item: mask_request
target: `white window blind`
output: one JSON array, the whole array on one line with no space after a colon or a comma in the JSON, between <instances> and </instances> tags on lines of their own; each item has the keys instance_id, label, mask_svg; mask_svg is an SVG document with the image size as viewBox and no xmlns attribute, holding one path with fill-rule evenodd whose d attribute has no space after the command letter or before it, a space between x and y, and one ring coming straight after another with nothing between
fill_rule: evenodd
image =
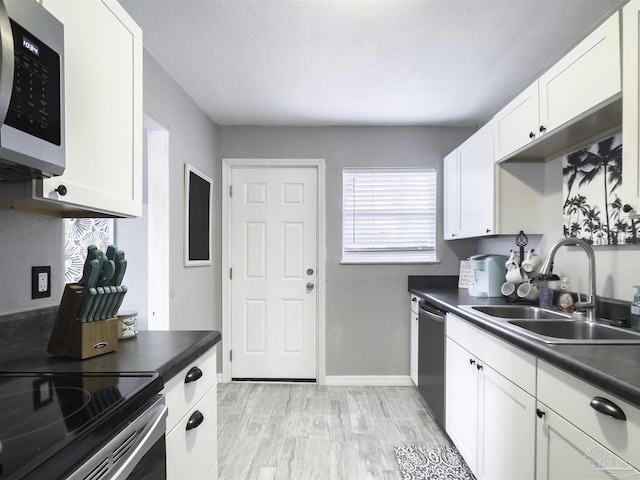
<instances>
[{"instance_id":1,"label":"white window blind","mask_svg":"<svg viewBox=\"0 0 640 480\"><path fill-rule=\"evenodd\" d=\"M436 261L436 206L437 174L435 168L406 169L343 169L343 263L383 263L428 262Z\"/></svg>"}]
</instances>

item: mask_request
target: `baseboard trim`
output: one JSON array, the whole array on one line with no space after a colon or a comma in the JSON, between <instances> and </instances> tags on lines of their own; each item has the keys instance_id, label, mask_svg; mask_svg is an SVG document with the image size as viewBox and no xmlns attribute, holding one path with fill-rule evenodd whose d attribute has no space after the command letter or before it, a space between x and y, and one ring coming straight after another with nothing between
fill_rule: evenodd
<instances>
[{"instance_id":1,"label":"baseboard trim","mask_svg":"<svg viewBox=\"0 0 640 480\"><path fill-rule=\"evenodd\" d=\"M325 385L328 386L413 386L410 376L399 375L377 376L333 376L327 375L325 378Z\"/></svg>"}]
</instances>

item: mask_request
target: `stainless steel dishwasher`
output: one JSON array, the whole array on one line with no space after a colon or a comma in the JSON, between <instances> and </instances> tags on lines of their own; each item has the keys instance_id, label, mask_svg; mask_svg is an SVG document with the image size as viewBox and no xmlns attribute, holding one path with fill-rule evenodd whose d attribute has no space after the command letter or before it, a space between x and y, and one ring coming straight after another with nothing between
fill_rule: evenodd
<instances>
[{"instance_id":1,"label":"stainless steel dishwasher","mask_svg":"<svg viewBox=\"0 0 640 480\"><path fill-rule=\"evenodd\" d=\"M445 312L434 305L425 300L420 300L419 305L418 366L418 390L430 409L436 421L444 428L445 424Z\"/></svg>"}]
</instances>

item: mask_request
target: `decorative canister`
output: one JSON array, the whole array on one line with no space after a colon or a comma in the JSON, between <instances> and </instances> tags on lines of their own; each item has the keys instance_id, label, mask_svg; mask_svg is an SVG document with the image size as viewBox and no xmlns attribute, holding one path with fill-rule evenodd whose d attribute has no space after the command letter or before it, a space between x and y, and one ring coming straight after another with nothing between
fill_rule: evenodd
<instances>
[{"instance_id":1,"label":"decorative canister","mask_svg":"<svg viewBox=\"0 0 640 480\"><path fill-rule=\"evenodd\" d=\"M137 311L120 311L117 316L120 326L118 337L120 339L131 338L137 336Z\"/></svg>"}]
</instances>

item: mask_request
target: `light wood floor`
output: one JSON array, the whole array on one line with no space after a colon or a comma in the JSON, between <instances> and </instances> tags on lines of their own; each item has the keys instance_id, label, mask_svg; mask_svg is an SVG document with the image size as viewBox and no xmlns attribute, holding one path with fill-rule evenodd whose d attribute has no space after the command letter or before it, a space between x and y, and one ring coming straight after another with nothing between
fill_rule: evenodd
<instances>
[{"instance_id":1,"label":"light wood floor","mask_svg":"<svg viewBox=\"0 0 640 480\"><path fill-rule=\"evenodd\" d=\"M401 479L393 450L395 444L449 444L421 403L415 390L409 387L326 387L304 384L231 383L218 385L218 466L220 480L270 479L303 480L309 479L330 480Z\"/></svg>"}]
</instances>

